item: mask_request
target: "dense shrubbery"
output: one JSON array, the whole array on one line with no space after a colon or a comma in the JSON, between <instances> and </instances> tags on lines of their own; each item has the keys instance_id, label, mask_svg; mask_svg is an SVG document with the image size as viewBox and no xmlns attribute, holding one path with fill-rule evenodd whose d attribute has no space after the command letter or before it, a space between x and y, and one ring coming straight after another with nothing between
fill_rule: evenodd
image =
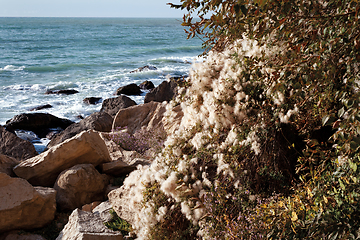
<instances>
[{"instance_id":1,"label":"dense shrubbery","mask_svg":"<svg viewBox=\"0 0 360 240\"><path fill-rule=\"evenodd\" d=\"M209 38L204 45L213 49L207 53L207 60L194 66L189 79L190 86L180 89L179 97L171 103L173 107L180 105L184 113L179 130L167 138L164 149L149 168L140 169L130 174L124 184L133 186L139 197L132 204L137 220L134 227L141 239L259 239L269 238L296 239L350 239L359 237L360 198L359 193L360 132L359 83L360 38L359 17L360 3L354 0L310 1L282 0L227 1L215 0L181 0L182 4L172 6L188 10L189 14L184 16L184 25L189 27L189 34L202 34ZM168 121L175 117L171 105L168 110ZM194 13L201 17L199 22L192 22Z\"/></svg>"}]
</instances>

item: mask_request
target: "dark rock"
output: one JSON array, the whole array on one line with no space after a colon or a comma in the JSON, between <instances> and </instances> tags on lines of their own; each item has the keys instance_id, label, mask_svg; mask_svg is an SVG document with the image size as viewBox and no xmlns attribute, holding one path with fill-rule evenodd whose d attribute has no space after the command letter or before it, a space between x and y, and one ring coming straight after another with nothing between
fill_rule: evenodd
<instances>
[{"instance_id":1,"label":"dark rock","mask_svg":"<svg viewBox=\"0 0 360 240\"><path fill-rule=\"evenodd\" d=\"M43 105L30 109L30 111L36 111L44 109L52 108L52 105L48 104L44 105Z\"/></svg>"},{"instance_id":2,"label":"dark rock","mask_svg":"<svg viewBox=\"0 0 360 240\"><path fill-rule=\"evenodd\" d=\"M47 146L47 148L49 148L58 144L70 138L83 131L90 130L94 130L102 132L110 132L112 128L112 123L113 119L110 115L105 112L96 112L77 123L74 123L66 128L65 130L58 134L53 137Z\"/></svg>"},{"instance_id":3,"label":"dark rock","mask_svg":"<svg viewBox=\"0 0 360 240\"><path fill-rule=\"evenodd\" d=\"M157 87L153 89L148 93L146 95L144 101L144 103L147 103L152 101L159 102L168 101L172 100L176 93L176 89L178 85L177 85L176 81L172 80L170 82L166 81L164 81Z\"/></svg>"},{"instance_id":4,"label":"dark rock","mask_svg":"<svg viewBox=\"0 0 360 240\"><path fill-rule=\"evenodd\" d=\"M90 105L95 105L100 102L100 100L103 98L99 97L87 97L89 98L85 98L83 101L85 104Z\"/></svg>"},{"instance_id":5,"label":"dark rock","mask_svg":"<svg viewBox=\"0 0 360 240\"><path fill-rule=\"evenodd\" d=\"M45 94L62 94L69 95L79 93L77 90L71 89L68 89L64 90L47 90Z\"/></svg>"},{"instance_id":6,"label":"dark rock","mask_svg":"<svg viewBox=\"0 0 360 240\"><path fill-rule=\"evenodd\" d=\"M154 66L144 65L146 66L140 67L137 69L130 72L131 73L146 71L152 70L156 70L158 69Z\"/></svg>"},{"instance_id":7,"label":"dark rock","mask_svg":"<svg viewBox=\"0 0 360 240\"><path fill-rule=\"evenodd\" d=\"M34 156L38 155L33 144L28 141L22 139L18 137L13 133L7 131L4 127L0 126L0 153L14 158L20 161L21 160L25 160Z\"/></svg>"},{"instance_id":8,"label":"dark rock","mask_svg":"<svg viewBox=\"0 0 360 240\"><path fill-rule=\"evenodd\" d=\"M118 88L116 92L116 95L124 94L125 95L141 95L142 93L141 89L140 88L140 87L133 83L134 84L131 84Z\"/></svg>"},{"instance_id":9,"label":"dark rock","mask_svg":"<svg viewBox=\"0 0 360 240\"><path fill-rule=\"evenodd\" d=\"M52 128L60 128L64 129L73 123L73 122L67 119L62 119L47 113L25 113L18 115L7 121L5 126L7 130L13 132L18 129L21 130L26 130L34 132L39 138L44 138Z\"/></svg>"},{"instance_id":10,"label":"dark rock","mask_svg":"<svg viewBox=\"0 0 360 240\"><path fill-rule=\"evenodd\" d=\"M120 95L119 97L113 98L105 99L102 104L102 108L101 108L100 112L105 112L109 114L110 116L115 117L115 116L120 109L126 108L132 106L137 105L135 101L124 95Z\"/></svg>"},{"instance_id":11,"label":"dark rock","mask_svg":"<svg viewBox=\"0 0 360 240\"><path fill-rule=\"evenodd\" d=\"M145 81L139 85L140 88L144 90L150 90L155 88L154 84L150 81Z\"/></svg>"}]
</instances>

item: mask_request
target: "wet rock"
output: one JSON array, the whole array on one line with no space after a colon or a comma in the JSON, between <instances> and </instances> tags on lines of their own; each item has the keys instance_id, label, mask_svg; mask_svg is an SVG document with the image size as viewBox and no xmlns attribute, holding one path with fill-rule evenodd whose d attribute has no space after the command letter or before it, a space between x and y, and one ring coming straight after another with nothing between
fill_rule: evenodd
<instances>
[{"instance_id":1,"label":"wet rock","mask_svg":"<svg viewBox=\"0 0 360 240\"><path fill-rule=\"evenodd\" d=\"M44 138L51 128L60 128L64 129L73 123L73 122L67 119L62 119L47 113L23 113L15 116L11 119L7 121L5 126L8 131L22 130L26 130L31 131L41 138Z\"/></svg>"},{"instance_id":2,"label":"wet rock","mask_svg":"<svg viewBox=\"0 0 360 240\"><path fill-rule=\"evenodd\" d=\"M142 82L139 86L141 89L146 90L150 90L155 88L154 84L150 81L147 80L147 81Z\"/></svg>"},{"instance_id":3,"label":"wet rock","mask_svg":"<svg viewBox=\"0 0 360 240\"><path fill-rule=\"evenodd\" d=\"M99 97L87 97L89 98L85 98L83 101L85 104L90 105L94 105L98 104L101 100L103 98Z\"/></svg>"},{"instance_id":4,"label":"wet rock","mask_svg":"<svg viewBox=\"0 0 360 240\"><path fill-rule=\"evenodd\" d=\"M45 104L47 105L41 105L34 108L30 109L30 111L36 111L46 109L54 107L53 106L49 104Z\"/></svg>"},{"instance_id":5,"label":"wet rock","mask_svg":"<svg viewBox=\"0 0 360 240\"><path fill-rule=\"evenodd\" d=\"M105 99L102 104L102 108L101 108L100 112L105 112L109 114L110 116L115 117L115 116L120 109L126 108L132 106L137 105L135 101L124 95L120 95L119 97L113 98Z\"/></svg>"},{"instance_id":6,"label":"wet rock","mask_svg":"<svg viewBox=\"0 0 360 240\"><path fill-rule=\"evenodd\" d=\"M170 81L163 81L160 85L153 89L148 93L146 95L144 101L144 103L147 103L152 101L159 102L167 101L168 102L173 99L173 98L176 94L177 85L176 81L172 80Z\"/></svg>"},{"instance_id":7,"label":"wet rock","mask_svg":"<svg viewBox=\"0 0 360 240\"><path fill-rule=\"evenodd\" d=\"M47 94L59 94L70 95L74 94L79 93L77 90L71 89L68 89L64 90L48 90L44 93Z\"/></svg>"},{"instance_id":8,"label":"wet rock","mask_svg":"<svg viewBox=\"0 0 360 240\"><path fill-rule=\"evenodd\" d=\"M14 158L17 160L21 161L35 156L38 155L33 144L16 136L14 133L7 131L4 127L0 126L0 153Z\"/></svg>"},{"instance_id":9,"label":"wet rock","mask_svg":"<svg viewBox=\"0 0 360 240\"><path fill-rule=\"evenodd\" d=\"M146 66L140 67L137 69L129 72L132 73L141 72L145 71L156 70L158 69L154 66L144 65Z\"/></svg>"},{"instance_id":10,"label":"wet rock","mask_svg":"<svg viewBox=\"0 0 360 240\"><path fill-rule=\"evenodd\" d=\"M132 84L126 85L117 89L116 94L117 95L122 95L120 94L129 95L141 95L142 93L141 89L140 88L140 87L133 83Z\"/></svg>"}]
</instances>

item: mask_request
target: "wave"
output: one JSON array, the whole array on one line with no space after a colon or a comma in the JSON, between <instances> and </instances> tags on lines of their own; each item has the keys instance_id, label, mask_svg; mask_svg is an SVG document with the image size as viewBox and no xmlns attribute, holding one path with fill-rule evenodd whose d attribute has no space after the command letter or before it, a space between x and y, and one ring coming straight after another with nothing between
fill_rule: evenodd
<instances>
[{"instance_id":1,"label":"wave","mask_svg":"<svg viewBox=\"0 0 360 240\"><path fill-rule=\"evenodd\" d=\"M27 67L23 66L17 66L11 65L7 65L3 68L0 68L0 71L10 71L12 72L17 71L21 71L25 69Z\"/></svg>"}]
</instances>

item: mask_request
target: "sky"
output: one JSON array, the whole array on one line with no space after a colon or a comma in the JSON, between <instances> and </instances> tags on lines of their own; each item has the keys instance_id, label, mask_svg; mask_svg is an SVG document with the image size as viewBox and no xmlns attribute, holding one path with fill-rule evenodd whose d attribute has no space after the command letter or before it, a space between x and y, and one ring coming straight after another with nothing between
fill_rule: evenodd
<instances>
[{"instance_id":1,"label":"sky","mask_svg":"<svg viewBox=\"0 0 360 240\"><path fill-rule=\"evenodd\" d=\"M152 17L169 18L173 17L178 18L182 17L184 13L180 10L170 8L170 6L165 4L169 2L179 4L181 0L0 0L0 17Z\"/></svg>"}]
</instances>

